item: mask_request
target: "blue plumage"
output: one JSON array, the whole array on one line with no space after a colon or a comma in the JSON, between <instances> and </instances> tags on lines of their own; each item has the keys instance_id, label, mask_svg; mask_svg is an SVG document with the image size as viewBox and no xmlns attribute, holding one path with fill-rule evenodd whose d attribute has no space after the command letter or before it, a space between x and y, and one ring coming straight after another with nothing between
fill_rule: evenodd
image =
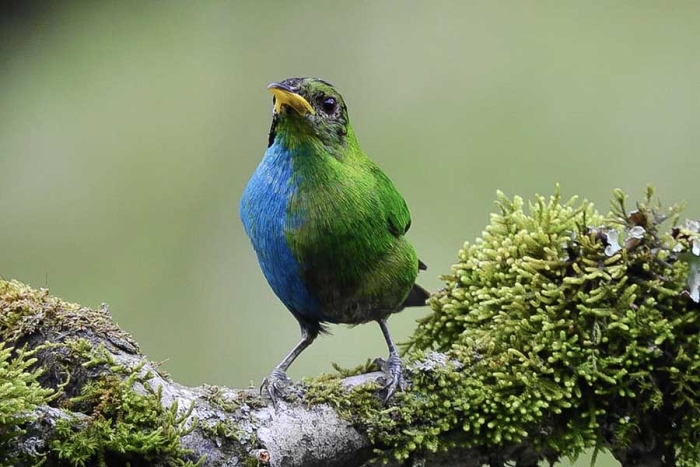
<instances>
[{"instance_id":1,"label":"blue plumage","mask_svg":"<svg viewBox=\"0 0 700 467\"><path fill-rule=\"evenodd\" d=\"M262 272L275 293L299 321L319 321L324 320L319 302L310 294L302 279L303 275L300 266L294 257L286 238L286 231L304 220L289 213L289 204L297 189L296 179L293 175L293 166L290 152L276 141L267 150L263 159L255 171L244 192L240 205L240 216L245 230L255 249Z\"/></svg>"}]
</instances>

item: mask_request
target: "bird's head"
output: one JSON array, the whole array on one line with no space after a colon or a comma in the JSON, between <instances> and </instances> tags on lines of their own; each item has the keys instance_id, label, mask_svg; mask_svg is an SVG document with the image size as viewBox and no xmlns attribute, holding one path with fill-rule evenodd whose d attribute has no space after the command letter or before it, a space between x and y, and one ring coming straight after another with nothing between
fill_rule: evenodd
<instances>
[{"instance_id":1,"label":"bird's head","mask_svg":"<svg viewBox=\"0 0 700 467\"><path fill-rule=\"evenodd\" d=\"M278 83L271 83L267 89L274 95L273 102L273 120L269 138L269 145L273 144L277 135L281 134L289 138L300 140L307 138L316 138L328 147L346 146L348 134L352 132L350 125L346 106L341 96L332 85L325 81L315 78L290 78Z\"/></svg>"}]
</instances>

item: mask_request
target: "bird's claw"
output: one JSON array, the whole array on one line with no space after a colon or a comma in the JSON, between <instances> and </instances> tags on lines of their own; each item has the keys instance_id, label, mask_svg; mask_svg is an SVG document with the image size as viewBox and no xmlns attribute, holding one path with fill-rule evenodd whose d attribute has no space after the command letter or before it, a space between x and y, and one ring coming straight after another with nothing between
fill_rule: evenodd
<instances>
[{"instance_id":1,"label":"bird's claw","mask_svg":"<svg viewBox=\"0 0 700 467\"><path fill-rule=\"evenodd\" d=\"M263 379L260 388L260 396L263 397L263 393L266 392L272 403L274 408L276 409L278 400L282 398L285 388L291 383L291 379L287 377L286 373L279 369L274 369L269 376Z\"/></svg>"},{"instance_id":2,"label":"bird's claw","mask_svg":"<svg viewBox=\"0 0 700 467\"><path fill-rule=\"evenodd\" d=\"M408 385L403 375L401 358L396 354L390 355L388 360L378 359L375 360L385 374L385 385L382 389L380 394L385 405L397 391L405 391Z\"/></svg>"}]
</instances>

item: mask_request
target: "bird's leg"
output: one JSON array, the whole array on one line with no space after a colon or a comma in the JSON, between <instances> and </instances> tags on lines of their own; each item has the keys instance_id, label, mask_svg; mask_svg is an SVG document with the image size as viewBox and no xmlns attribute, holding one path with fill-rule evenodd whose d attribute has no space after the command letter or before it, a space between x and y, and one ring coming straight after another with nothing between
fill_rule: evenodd
<instances>
[{"instance_id":1,"label":"bird's leg","mask_svg":"<svg viewBox=\"0 0 700 467\"><path fill-rule=\"evenodd\" d=\"M391 337L387 326L386 319L381 319L378 322L383 334L389 349L389 357L383 369L386 375L386 383L382 391L384 404L388 401L397 390L404 391L407 385L402 372L402 363Z\"/></svg>"},{"instance_id":2,"label":"bird's leg","mask_svg":"<svg viewBox=\"0 0 700 467\"><path fill-rule=\"evenodd\" d=\"M319 332L314 332L305 325L301 323L301 339L293 349L289 353L273 370L270 375L263 380L260 389L261 396L265 389L275 408L277 407L277 401L282 395L283 390L291 381L287 376L285 372L297 357L314 341Z\"/></svg>"}]
</instances>

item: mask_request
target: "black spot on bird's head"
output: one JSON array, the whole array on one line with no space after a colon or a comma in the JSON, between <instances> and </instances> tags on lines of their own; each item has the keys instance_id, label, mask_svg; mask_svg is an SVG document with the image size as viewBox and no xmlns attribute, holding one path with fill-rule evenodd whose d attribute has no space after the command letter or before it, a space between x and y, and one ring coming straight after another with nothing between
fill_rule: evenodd
<instances>
[{"instance_id":1,"label":"black spot on bird's head","mask_svg":"<svg viewBox=\"0 0 700 467\"><path fill-rule=\"evenodd\" d=\"M345 145L350 123L346 105L341 95L329 82L316 78L289 78L277 83L304 98L314 111L302 115L289 106L283 105L279 113L274 114L269 137L269 145L273 144L276 136L280 131L289 132L319 138L326 146Z\"/></svg>"}]
</instances>

